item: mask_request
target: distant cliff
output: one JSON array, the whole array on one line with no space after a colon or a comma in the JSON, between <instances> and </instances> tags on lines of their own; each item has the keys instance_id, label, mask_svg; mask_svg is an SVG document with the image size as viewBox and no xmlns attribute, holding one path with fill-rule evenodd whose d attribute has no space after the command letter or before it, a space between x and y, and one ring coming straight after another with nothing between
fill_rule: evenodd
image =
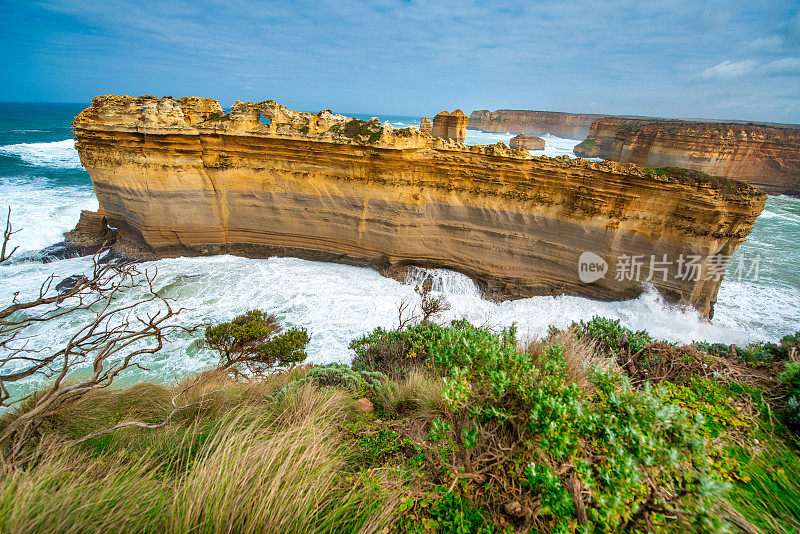
<instances>
[{"instance_id":1,"label":"distant cliff","mask_svg":"<svg viewBox=\"0 0 800 534\"><path fill-rule=\"evenodd\" d=\"M738 123L604 117L593 122L588 138L574 148L575 154L582 157L597 157L619 162L628 162L650 167L674 166L701 171L713 175L741 180L771 193L800 196L800 127Z\"/></svg>"},{"instance_id":2,"label":"distant cliff","mask_svg":"<svg viewBox=\"0 0 800 534\"><path fill-rule=\"evenodd\" d=\"M560 137L574 139L583 139L588 135L592 122L605 115L589 114L581 114L541 111L519 110L500 110L494 111L480 110L471 112L468 126L488 132L505 133L520 133L536 135L549 134Z\"/></svg>"},{"instance_id":3,"label":"distant cliff","mask_svg":"<svg viewBox=\"0 0 800 534\"><path fill-rule=\"evenodd\" d=\"M489 294L502 297L569 294L605 299L631 298L643 292L642 277L615 276L615 266L625 259L695 256L730 255L743 242L764 205L766 195L744 184L684 174L656 173L628 164L531 156L525 149L513 150L501 144L470 147L408 128L397 130L376 120L365 122L324 111L314 114L292 111L271 101L256 103L236 102L226 114L215 99L100 96L73 121L79 155L93 182L101 212L87 218L71 238L84 240L93 227L108 225L118 229L116 250L142 259L181 255L229 253L257 256L285 255L374 266L383 272L400 276L411 265L449 268L469 275ZM670 302L691 304L709 317L722 278L680 277L674 264L650 281ZM609 272L592 283L582 283L577 264L587 251L596 255L593 265L607 261Z\"/></svg>"}]
</instances>

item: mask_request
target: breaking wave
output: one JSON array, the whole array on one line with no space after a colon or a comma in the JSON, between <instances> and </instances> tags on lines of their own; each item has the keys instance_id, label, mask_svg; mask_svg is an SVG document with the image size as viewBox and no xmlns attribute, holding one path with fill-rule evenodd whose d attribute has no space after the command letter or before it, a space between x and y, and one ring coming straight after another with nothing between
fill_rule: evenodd
<instances>
[{"instance_id":1,"label":"breaking wave","mask_svg":"<svg viewBox=\"0 0 800 534\"><path fill-rule=\"evenodd\" d=\"M74 145L74 138L60 141L37 143L23 143L0 146L0 154L17 157L25 163L32 166L45 167L57 169L80 169L81 165L77 150Z\"/></svg>"}]
</instances>

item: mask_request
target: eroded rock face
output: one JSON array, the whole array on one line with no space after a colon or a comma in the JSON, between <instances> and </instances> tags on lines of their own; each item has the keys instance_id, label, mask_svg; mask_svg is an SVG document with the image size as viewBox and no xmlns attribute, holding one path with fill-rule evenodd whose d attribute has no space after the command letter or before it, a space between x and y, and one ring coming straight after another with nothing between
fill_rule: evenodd
<instances>
[{"instance_id":1,"label":"eroded rock face","mask_svg":"<svg viewBox=\"0 0 800 534\"><path fill-rule=\"evenodd\" d=\"M627 119L605 117L594 122L588 138L574 148L575 154L584 157L599 157L615 161L634 163L649 167L671 166L697 170L718 176L734 178L759 187L770 193L800 196L800 127L695 121Z\"/></svg>"},{"instance_id":2,"label":"eroded rock face","mask_svg":"<svg viewBox=\"0 0 800 534\"><path fill-rule=\"evenodd\" d=\"M421 119L419 131L423 133L430 134L432 133L432 126L431 119L428 117L424 117Z\"/></svg>"},{"instance_id":3,"label":"eroded rock face","mask_svg":"<svg viewBox=\"0 0 800 534\"><path fill-rule=\"evenodd\" d=\"M472 276L486 292L500 297L569 294L606 299L631 298L643 291L642 281L614 277L614 267L624 255L661 256L732 254L748 234L765 201L765 194L743 184L694 177L654 174L634 165L530 156L529 152L500 144L472 147L421 133L415 128L396 130L374 121L357 121L326 111L314 114L296 112L270 101L258 103L237 102L226 116L212 100L101 96L73 121L80 159L92 178L102 217L118 230L116 250L142 259L227 252L259 257L286 255L374 266L388 273L401 273L410 265L450 268ZM709 316L721 279L679 279L671 274L650 281L669 301L693 304L703 314ZM610 265L609 274L591 284L580 282L577 259L588 250Z\"/></svg>"},{"instance_id":4,"label":"eroded rock face","mask_svg":"<svg viewBox=\"0 0 800 534\"><path fill-rule=\"evenodd\" d=\"M443 111L436 115L433 120L431 133L435 137L454 140L459 143L463 143L465 139L467 126L468 122L468 118L462 110L458 109L450 113Z\"/></svg>"},{"instance_id":5,"label":"eroded rock face","mask_svg":"<svg viewBox=\"0 0 800 534\"><path fill-rule=\"evenodd\" d=\"M484 110L472 111L467 126L488 132L503 133L520 133L532 135L540 135L549 134L564 138L577 139L584 139L589 132L592 122L604 116L593 114L581 114L525 110L500 110L494 111Z\"/></svg>"},{"instance_id":6,"label":"eroded rock face","mask_svg":"<svg viewBox=\"0 0 800 534\"><path fill-rule=\"evenodd\" d=\"M544 150L545 146L545 140L538 137L523 134L519 134L510 140L509 145L512 148L520 148L530 150Z\"/></svg>"}]
</instances>

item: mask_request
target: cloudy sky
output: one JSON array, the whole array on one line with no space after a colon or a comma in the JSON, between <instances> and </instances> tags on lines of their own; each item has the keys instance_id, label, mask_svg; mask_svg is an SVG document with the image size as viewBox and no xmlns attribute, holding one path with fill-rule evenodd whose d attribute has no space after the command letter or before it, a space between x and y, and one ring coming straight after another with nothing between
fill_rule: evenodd
<instances>
[{"instance_id":1,"label":"cloudy sky","mask_svg":"<svg viewBox=\"0 0 800 534\"><path fill-rule=\"evenodd\" d=\"M377 0L373 2L313 0L282 2L231 0L90 0L56 1L5 0L0 24L2 42L0 100L88 102L95 94L110 93L211 96L228 106L235 100L276 100L291 107L311 111L329 107L337 112L430 115L442 109L488 109L509 108L682 117L723 118L800 123L800 1L597 0L569 2L442 0L430 1Z\"/></svg>"}]
</instances>

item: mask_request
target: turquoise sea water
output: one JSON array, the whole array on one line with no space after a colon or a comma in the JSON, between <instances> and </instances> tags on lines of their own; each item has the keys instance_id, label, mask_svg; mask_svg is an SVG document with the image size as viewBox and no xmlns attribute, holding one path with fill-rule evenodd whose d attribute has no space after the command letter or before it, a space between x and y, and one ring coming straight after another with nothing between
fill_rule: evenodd
<instances>
[{"instance_id":1,"label":"turquoise sea water","mask_svg":"<svg viewBox=\"0 0 800 534\"><path fill-rule=\"evenodd\" d=\"M599 302L577 297L539 297L498 304L481 299L474 284L461 274L440 270L434 271L437 289L452 303L449 315L499 327L516 322L523 337L544 335L549 324L560 326L598 314L622 320L628 327L648 330L657 337L677 341L703 340L742 343L759 340L774 340L800 329L800 199L771 196L751 235L736 253L719 293L713 322L702 321L693 310L668 306L650 289L637 299L620 302ZM289 258L251 259L227 256L182 258L145 263L144 268L158 271L157 286L165 296L177 298L187 309L175 322L188 326L228 319L255 306L275 313L287 324L306 327L311 334L310 359L317 362L348 361L352 356L347 348L350 339L378 326L394 327L400 300L416 298L412 278L407 285L384 277L369 269ZM63 232L74 227L81 209L97 209L90 179L80 164L70 131L70 122L85 104L0 104L0 210L11 205L21 255L36 258L37 251L60 240ZM49 275L61 278L86 270L91 262L86 257L51 262L25 261L0 266L0 303L8 302L17 291L22 296L32 294ZM213 355L198 346L195 335L183 334L172 339L162 352L142 363L151 370L128 378L168 380L212 363ZM41 346L61 343L79 321L80 317L38 327L30 341ZM751 259L760 256L758 280L738 280L730 273L738 258ZM577 141L546 136L546 155L570 154ZM468 130L467 144L508 142L512 134L493 134ZM385 117L397 127L418 126L420 117ZM122 298L132 300L139 296L131 292Z\"/></svg>"}]
</instances>

